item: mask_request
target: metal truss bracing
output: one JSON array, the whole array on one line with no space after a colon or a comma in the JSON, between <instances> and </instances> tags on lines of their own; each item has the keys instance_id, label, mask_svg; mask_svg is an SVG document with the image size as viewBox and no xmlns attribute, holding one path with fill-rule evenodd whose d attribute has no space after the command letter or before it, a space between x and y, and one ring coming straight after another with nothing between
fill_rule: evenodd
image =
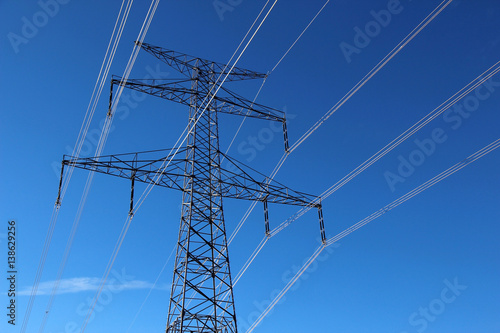
<instances>
[{"instance_id":1,"label":"metal truss bracing","mask_svg":"<svg viewBox=\"0 0 500 333\"><path fill-rule=\"evenodd\" d=\"M130 89L172 101L189 106L192 95L202 99L207 95L208 91L195 90L185 85L192 85L192 80L144 79L140 80L136 79L129 79L124 83L120 77L114 76L111 81L113 85L117 85L124 86ZM283 112L248 100L225 88L222 86L217 95L213 97L213 102L212 107L218 112L276 121L284 123L286 120ZM223 96L224 93L229 96Z\"/></svg>"},{"instance_id":2,"label":"metal truss bracing","mask_svg":"<svg viewBox=\"0 0 500 333\"><path fill-rule=\"evenodd\" d=\"M133 213L134 182L151 183L158 186L182 191L182 210L166 329L166 333L238 333L223 208L223 197L264 202L266 234L269 234L268 203L316 207L319 213L321 236L325 240L323 220L319 197L292 190L281 184L268 178L249 167L221 153L219 147L218 114L225 113L282 122L286 151L288 147L285 116L281 111L252 102L217 84L217 78L221 75L227 75L226 82L267 77L266 75L235 67L230 71L228 66L143 43L141 47L183 74L188 79L166 80L129 80L123 83L120 79L112 78L110 104L111 105L114 84L189 106L189 130L186 147L179 149L169 149L85 158L64 157L63 168L67 165L131 180L131 193L130 214ZM220 165L222 157L228 161L228 166L224 168Z\"/></svg>"},{"instance_id":3,"label":"metal truss bracing","mask_svg":"<svg viewBox=\"0 0 500 333\"><path fill-rule=\"evenodd\" d=\"M71 165L77 168L103 173L144 183L152 183L158 186L184 191L184 166L187 161L185 156L187 148L181 148L174 155L174 149L169 149L86 158L64 157L63 165ZM218 154L226 159L226 167L220 167L220 184L222 197L282 204L301 206L321 206L316 201L316 196L293 190L278 182L270 179L253 169L219 151ZM204 175L199 175L196 179L208 189L211 180ZM203 167L203 161L193 161L194 166Z\"/></svg>"},{"instance_id":4,"label":"metal truss bracing","mask_svg":"<svg viewBox=\"0 0 500 333\"><path fill-rule=\"evenodd\" d=\"M222 205L222 197L217 113L210 104L204 105L206 109L203 113L200 97L194 94L190 100L189 131L185 156L181 221L167 323L167 332L237 332L234 304L225 226ZM208 83L203 80L193 80L192 89L207 88ZM199 77L198 69L194 69L192 74L193 78Z\"/></svg>"},{"instance_id":5,"label":"metal truss bracing","mask_svg":"<svg viewBox=\"0 0 500 333\"><path fill-rule=\"evenodd\" d=\"M268 75L237 67L232 68L228 65L207 60L163 48L145 43L141 43L140 47L168 65L177 70L182 74L189 78L193 78L192 73L197 70L199 74L206 75L217 78L220 75L225 76L227 75L226 81L233 81L253 79L261 79L266 77Z\"/></svg>"}]
</instances>

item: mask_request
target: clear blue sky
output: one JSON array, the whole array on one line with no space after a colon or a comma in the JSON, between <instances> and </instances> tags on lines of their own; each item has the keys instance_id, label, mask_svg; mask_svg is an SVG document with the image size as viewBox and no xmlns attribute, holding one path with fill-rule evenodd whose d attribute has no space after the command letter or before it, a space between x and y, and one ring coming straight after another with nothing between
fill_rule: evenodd
<instances>
[{"instance_id":1,"label":"clear blue sky","mask_svg":"<svg viewBox=\"0 0 500 333\"><path fill-rule=\"evenodd\" d=\"M500 332L500 244L500 202L499 151L495 151L340 241L338 248L331 248L254 332L264 333L279 332L409 333L420 332ZM76 140L108 42L121 1L65 1L52 16L41 14L41 3L0 0L1 145L0 238L2 277L5 273L7 220L16 219L18 227L18 326L7 325L4 310L9 298L1 294L1 332L18 332L43 245L58 186L57 166ZM500 60L500 3L492 0L455 0L382 70L289 157L276 179L292 188L315 194L322 192L481 73ZM356 47L356 27L362 30L375 19L372 13L387 9L392 0L332 1L267 81L258 102L287 111L289 118L288 132L292 144L438 5L436 1L402 0L383 27L346 57L340 45ZM322 203L327 231L331 237L498 138L500 134L500 84L491 84L480 92L491 92L461 118L438 118ZM179 222L181 195L173 190L154 189L134 219L114 267L114 284L107 292L86 332L126 332L175 244ZM130 184L125 180L97 174L92 187L66 270L45 331L52 333L73 332L72 325L79 327L95 286L104 271L128 211ZM220 18L211 0L162 1L145 40L149 43L224 63L228 60L265 1L236 1ZM316 213L310 212L270 241L235 288L236 309L242 333L315 249L319 235ZM171 147L187 122L187 108L150 97L138 102L131 98L127 113L117 118L103 154L119 153ZM269 72L325 1L281 1L275 8L237 65L262 72ZM55 278L88 172L76 170L64 200L39 290L46 294ZM284 151L280 132L251 154L249 138L270 133L268 122L248 119L229 154L268 175ZM170 261L130 332L161 332L165 329L172 265ZM236 273L264 235L263 212L259 203L230 248L232 271ZM110 72L121 76L147 9L148 1L135 2ZM389 186L385 174L397 174L399 165L420 147L413 140L428 141L437 128L447 137L402 181ZM142 51L130 77L143 78L152 71L175 78L178 74ZM250 202L225 200L227 231L232 232ZM241 119L233 116L220 115L221 147L226 148ZM49 296L38 295L27 332L37 332ZM90 130L95 133L106 114L109 86L107 82ZM274 227L296 211L296 207L270 206L270 219ZM261 82L235 82L226 86L251 99L257 91ZM92 137L87 140L83 156L90 156L95 148ZM21 44L9 41L9 32L25 38ZM36 20L39 26L32 32L25 25ZM1 290L8 289L4 277Z\"/></svg>"}]
</instances>

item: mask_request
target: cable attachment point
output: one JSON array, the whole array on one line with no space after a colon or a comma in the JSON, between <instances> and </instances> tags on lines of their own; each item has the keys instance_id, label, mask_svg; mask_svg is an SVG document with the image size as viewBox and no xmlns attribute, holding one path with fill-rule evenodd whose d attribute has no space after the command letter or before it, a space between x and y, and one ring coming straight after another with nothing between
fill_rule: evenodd
<instances>
[{"instance_id":1,"label":"cable attachment point","mask_svg":"<svg viewBox=\"0 0 500 333\"><path fill-rule=\"evenodd\" d=\"M64 158L63 156L63 160L61 164L61 169L59 185L58 193L57 198L55 204L55 205L58 209L61 205L61 192L63 179L64 167L65 163L64 162Z\"/></svg>"},{"instance_id":2,"label":"cable attachment point","mask_svg":"<svg viewBox=\"0 0 500 333\"><path fill-rule=\"evenodd\" d=\"M267 199L268 195L267 194L263 200L264 208L265 227L265 235L269 238L270 238L270 234L269 219L268 208L268 204Z\"/></svg>"},{"instance_id":3,"label":"cable attachment point","mask_svg":"<svg viewBox=\"0 0 500 333\"><path fill-rule=\"evenodd\" d=\"M286 121L286 117L284 114L282 125L283 123L283 131L284 139L285 149L285 153L289 154L289 146L288 137Z\"/></svg>"},{"instance_id":4,"label":"cable attachment point","mask_svg":"<svg viewBox=\"0 0 500 333\"><path fill-rule=\"evenodd\" d=\"M130 206L129 213L128 215L132 218L134 214L133 210L134 208L134 194L135 180L136 170L133 170L131 176L131 193Z\"/></svg>"},{"instance_id":5,"label":"cable attachment point","mask_svg":"<svg viewBox=\"0 0 500 333\"><path fill-rule=\"evenodd\" d=\"M113 85L115 81L113 77L111 79L110 86L110 90L109 105L107 115L108 118L111 118L112 116L112 109L113 91Z\"/></svg>"},{"instance_id":6,"label":"cable attachment point","mask_svg":"<svg viewBox=\"0 0 500 333\"><path fill-rule=\"evenodd\" d=\"M320 198L320 203L317 205L319 221L321 237L321 241L323 245L326 245L326 240L327 242L325 229L323 215L322 209L321 200Z\"/></svg>"}]
</instances>

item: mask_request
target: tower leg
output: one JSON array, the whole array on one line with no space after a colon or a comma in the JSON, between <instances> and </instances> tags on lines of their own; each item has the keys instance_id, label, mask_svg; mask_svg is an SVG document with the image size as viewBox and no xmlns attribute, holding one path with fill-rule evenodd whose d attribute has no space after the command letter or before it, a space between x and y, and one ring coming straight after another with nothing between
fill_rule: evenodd
<instances>
[{"instance_id":1,"label":"tower leg","mask_svg":"<svg viewBox=\"0 0 500 333\"><path fill-rule=\"evenodd\" d=\"M209 107L201 116L202 107L190 107L190 132L187 145L182 213L177 248L166 333L203 332L237 333L237 329L224 219L220 183L220 162L217 113ZM192 105L199 104L193 96ZM196 88L205 90L206 86ZM199 179L208 179L206 182Z\"/></svg>"}]
</instances>

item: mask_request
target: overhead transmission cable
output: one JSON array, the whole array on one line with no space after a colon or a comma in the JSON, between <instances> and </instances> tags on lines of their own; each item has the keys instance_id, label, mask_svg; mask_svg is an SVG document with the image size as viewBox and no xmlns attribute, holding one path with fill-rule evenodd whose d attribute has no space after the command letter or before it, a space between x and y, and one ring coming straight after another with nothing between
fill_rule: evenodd
<instances>
[{"instance_id":1,"label":"overhead transmission cable","mask_svg":"<svg viewBox=\"0 0 500 333\"><path fill-rule=\"evenodd\" d=\"M109 132L115 113L118 104L126 83L129 77L141 48L141 46L145 38L160 1L161 0L152 0L150 7L142 26L127 65L123 75L122 76L119 85L118 91L115 98L114 98L112 106L107 118L106 119L105 130L105 134L100 137L98 145L102 146L99 156L102 151L107 140Z\"/></svg>"},{"instance_id":2,"label":"overhead transmission cable","mask_svg":"<svg viewBox=\"0 0 500 333\"><path fill-rule=\"evenodd\" d=\"M103 131L99 140L98 147L96 151L95 158L98 158L101 154L108 137L110 127L115 113L116 107L123 91L123 83L127 81L136 60L138 53L147 33L160 1L161 0L152 0L152 1L138 36L138 43L135 44L122 78L120 87L114 101L107 118ZM93 176L94 172L90 172L86 183L84 194L80 203L79 211L83 209ZM80 332L84 332L90 318L89 314L85 319ZM122 234L126 234L129 224L122 227ZM91 309L87 312L91 314L95 306L97 299L95 299ZM121 246L121 242L117 242L114 249L118 250ZM99 295L104 285L105 281L103 281L99 287ZM111 269L112 264L108 262L109 270Z\"/></svg>"},{"instance_id":3,"label":"overhead transmission cable","mask_svg":"<svg viewBox=\"0 0 500 333\"><path fill-rule=\"evenodd\" d=\"M449 5L454 0L444 0L422 21L398 44L367 74L345 95L329 110L308 130L300 137L298 141L291 146L288 153L283 154L273 171L272 176L276 175L284 163L289 154L293 152L296 149L326 121L334 113L342 106L378 72L413 39Z\"/></svg>"},{"instance_id":4,"label":"overhead transmission cable","mask_svg":"<svg viewBox=\"0 0 500 333\"><path fill-rule=\"evenodd\" d=\"M377 161L394 149L407 139L418 131L424 126L451 107L468 94L495 75L500 71L500 61L499 61L469 83L431 112L422 118L409 128L349 173L340 180L326 190L321 194L307 206L303 207L297 212L287 219L274 229L270 231L269 236L264 237L264 239L272 238L311 209L311 205L319 202L320 198L323 201ZM256 248L245 264L237 274L239 280L243 272L247 270L249 265L253 262L263 246L262 241Z\"/></svg>"},{"instance_id":5,"label":"overhead transmission cable","mask_svg":"<svg viewBox=\"0 0 500 333\"><path fill-rule=\"evenodd\" d=\"M275 71L278 66L284 59L301 38L324 9L331 0L327 0L295 40L273 67L264 80L252 102L254 104L266 82L268 76ZM228 241L228 245L232 242L243 225L244 224L255 207L258 201L254 201L249 207L242 218L240 220L236 227L231 234ZM230 143L230 144L226 150L226 154L227 154L232 145L240 131L246 119L246 117L242 119L242 120ZM268 181L270 181L275 177L271 176Z\"/></svg>"},{"instance_id":6,"label":"overhead transmission cable","mask_svg":"<svg viewBox=\"0 0 500 333\"><path fill-rule=\"evenodd\" d=\"M31 290L25 315L21 328L20 332L25 333L30 317L35 298L37 294L40 281L44 268L46 259L50 246L56 223L59 212L58 208L54 207L52 214L51 219L45 240L44 245L37 269L34 282Z\"/></svg>"},{"instance_id":7,"label":"overhead transmission cable","mask_svg":"<svg viewBox=\"0 0 500 333\"><path fill-rule=\"evenodd\" d=\"M246 333L249 333L253 331L274 307L281 299L285 294L295 283L306 271L324 249L326 245L321 245L313 254L303 265L295 275L286 285L263 312L259 316L253 324L249 328Z\"/></svg>"},{"instance_id":8,"label":"overhead transmission cable","mask_svg":"<svg viewBox=\"0 0 500 333\"><path fill-rule=\"evenodd\" d=\"M90 101L73 150L73 155L79 156L92 119L94 114L96 102L99 98L102 91L102 86L114 57L118 43L119 43L123 29L126 23L131 4L134 0L129 0L124 10L125 0L123 0L118 14L110 40L92 93ZM38 266L34 282L21 328L20 332L23 333L26 331L42 274L44 269L46 259L50 246L58 215L61 202L66 190L59 194L58 200L54 206L40 260ZM61 184L65 190L71 177L72 167Z\"/></svg>"},{"instance_id":9,"label":"overhead transmission cable","mask_svg":"<svg viewBox=\"0 0 500 333\"><path fill-rule=\"evenodd\" d=\"M88 194L93 177L92 173L87 179L80 203L65 250L54 286L52 290L47 308L45 312L44 318L40 327L39 332L43 332L47 318L50 312L55 295L57 292L59 285L74 239L74 238ZM109 132L110 126L109 116L103 128L95 155L95 156L99 156L103 150L105 141L103 138L106 138ZM127 4L124 16L118 32L118 39L120 38L132 4L133 0L129 0ZM133 55L127 67L126 76L127 77L131 70L138 54ZM62 198L69 183L69 178L71 177L72 169L70 164L70 171L60 196ZM112 51L112 56L114 56L118 44L116 39ZM103 80L104 80L108 73L112 63L108 63ZM95 100L93 106L94 111L97 104L97 100ZM102 90L101 88L99 91L99 97ZM79 154L79 150L77 150L77 157ZM81 149L81 144L78 148ZM145 33L142 38L143 41ZM84 136L82 140L86 139Z\"/></svg>"},{"instance_id":10,"label":"overhead transmission cable","mask_svg":"<svg viewBox=\"0 0 500 333\"><path fill-rule=\"evenodd\" d=\"M331 0L327 0L299 35L278 61L266 77L253 100L254 104L265 83L268 76L274 71L300 39L324 9ZM269 239L268 237L264 237L252 254L237 274L234 280L233 286L237 284L237 283L260 252ZM242 227L257 204L257 201L253 201L231 234L227 244L228 247L236 236ZM233 137L229 146L226 151L226 155L242 127L246 118L244 118L241 122L236 132ZM274 171L273 173L266 181L268 183L272 181L275 175ZM223 298L224 300L230 293L226 293Z\"/></svg>"},{"instance_id":11,"label":"overhead transmission cable","mask_svg":"<svg viewBox=\"0 0 500 333\"><path fill-rule=\"evenodd\" d=\"M444 0L415 28L398 44L367 74L322 117L307 131L301 136L297 142L290 147L290 152L294 151L299 146L316 130L335 112L346 102L378 72L413 39L431 22L454 0Z\"/></svg>"},{"instance_id":12,"label":"overhead transmission cable","mask_svg":"<svg viewBox=\"0 0 500 333\"><path fill-rule=\"evenodd\" d=\"M130 332L130 331L135 323L140 313L147 302L148 299L152 292L156 287L163 272L166 268L171 258L175 251L175 246L170 253L161 270L147 294L140 307L136 313L126 332L126 333Z\"/></svg>"},{"instance_id":13,"label":"overhead transmission cable","mask_svg":"<svg viewBox=\"0 0 500 333\"><path fill-rule=\"evenodd\" d=\"M423 20L399 43L369 72L345 95L316 122L311 128L302 135L298 142L291 146L288 152L285 152L280 159L273 170L269 178L269 182L274 178L281 168L289 155L296 149L316 130L335 112L346 102L380 70L398 53L413 39L449 5L452 0L446 0L441 3ZM247 210L243 217L238 224L238 232L257 204L254 201ZM235 233L232 237L233 239L236 235Z\"/></svg>"},{"instance_id":14,"label":"overhead transmission cable","mask_svg":"<svg viewBox=\"0 0 500 333\"><path fill-rule=\"evenodd\" d=\"M485 82L490 79L500 71L500 61L499 61L469 83L428 114L419 120L406 130L353 170L326 190L311 203L318 203L320 199L324 200L349 182L365 170L390 152L413 135L430 122L442 114L470 93L481 86ZM275 235L312 208L309 206L304 207L291 217L282 223L270 232L271 237Z\"/></svg>"},{"instance_id":15,"label":"overhead transmission cable","mask_svg":"<svg viewBox=\"0 0 500 333\"><path fill-rule=\"evenodd\" d=\"M346 102L380 70L398 53L413 39L440 13L450 4L452 0L444 0L399 43L368 73L343 97L310 129L288 150L290 151L284 153L273 170L267 182L272 181L283 165L287 157L301 144L337 110ZM271 235L266 235L240 270L237 275L237 281L241 278L242 274L248 269L249 265L253 262L264 246ZM255 207L257 202L253 202L245 213L243 217L238 224L237 227L231 236L232 241ZM304 213L312 207L309 205L303 208ZM316 18L326 5L324 5L313 20Z\"/></svg>"},{"instance_id":16,"label":"overhead transmission cable","mask_svg":"<svg viewBox=\"0 0 500 333\"><path fill-rule=\"evenodd\" d=\"M60 280L61 280L70 253L83 211L90 189L94 174L90 173L87 179L78 208L67 243L63 257L58 271L58 275L51 293L49 301L42 324L40 328L39 332L43 332L46 321L51 309L53 301L59 287ZM111 124L112 115L107 118L100 137L94 157L98 158L101 154L104 148L105 142L108 135ZM134 46L132 54L127 65L124 77L128 79L128 77L137 57L137 46ZM148 28L144 29L144 23L139 35L142 41ZM132 1L129 1L127 8L127 17L129 12ZM145 22L150 23L147 15ZM116 101L121 97L118 94ZM123 31L123 26L121 31Z\"/></svg>"},{"instance_id":17,"label":"overhead transmission cable","mask_svg":"<svg viewBox=\"0 0 500 333\"><path fill-rule=\"evenodd\" d=\"M82 135L79 134L79 136L72 153L72 157L78 158L80 154L90 126L96 110L103 88L108 76L120 40L129 15L133 0L128 0L120 24L116 37L114 40L108 60L105 65L103 74L98 79L99 84L98 86L97 93L92 95L91 100L89 104L90 112L87 110L90 114L88 118L85 115L84 121L85 125ZM74 170L73 165L70 164L65 176L61 192L61 198L63 198L65 194Z\"/></svg>"},{"instance_id":18,"label":"overhead transmission cable","mask_svg":"<svg viewBox=\"0 0 500 333\"><path fill-rule=\"evenodd\" d=\"M288 49L271 70L271 74L275 70L282 61L288 54L295 45L306 31L307 31L312 24L324 9L330 1L331 0L327 0L321 8L312 19L309 23L300 34Z\"/></svg>"},{"instance_id":19,"label":"overhead transmission cable","mask_svg":"<svg viewBox=\"0 0 500 333\"><path fill-rule=\"evenodd\" d=\"M319 247L308 260L261 314L247 331L246 333L251 333L269 313L285 294L315 260L325 247L332 245L353 232L364 226L403 203L419 194L455 173L470 164L500 147L500 138L499 138L483 148L424 183L387 205L355 224L333 237L327 240L327 242Z\"/></svg>"},{"instance_id":20,"label":"overhead transmission cable","mask_svg":"<svg viewBox=\"0 0 500 333\"><path fill-rule=\"evenodd\" d=\"M265 79L264 79L262 84L256 94L253 100L251 105L253 105L258 97L262 89L266 82L268 76L274 71L300 39L303 35L309 28L323 10L330 1L331 0L327 0L321 8L315 15L299 35L283 55L274 66L271 71L267 74ZM235 140L241 129L247 117L244 117L241 122L230 143L226 150L226 154L227 154Z\"/></svg>"},{"instance_id":21,"label":"overhead transmission cable","mask_svg":"<svg viewBox=\"0 0 500 333\"><path fill-rule=\"evenodd\" d=\"M497 149L500 145L500 138L499 138L465 159L449 168L418 187L390 203L369 216L336 235L327 240L326 245L330 245L336 242L384 214L436 184L475 161Z\"/></svg>"}]
</instances>

